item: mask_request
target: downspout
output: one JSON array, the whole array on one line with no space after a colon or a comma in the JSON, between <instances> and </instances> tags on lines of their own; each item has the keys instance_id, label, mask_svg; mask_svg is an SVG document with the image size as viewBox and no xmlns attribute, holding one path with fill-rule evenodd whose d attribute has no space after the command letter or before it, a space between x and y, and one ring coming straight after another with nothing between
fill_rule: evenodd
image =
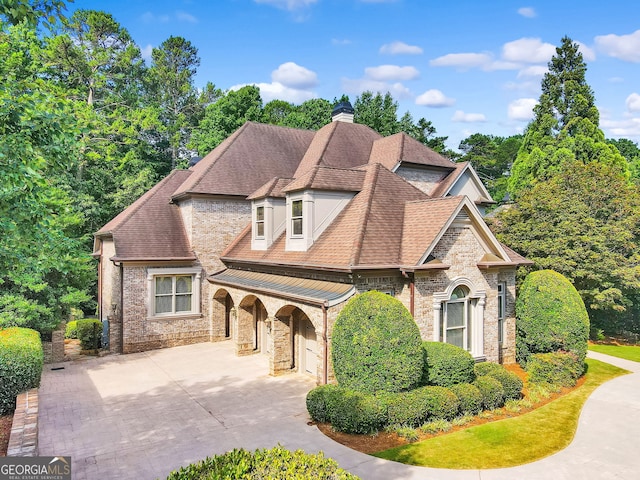
<instances>
[{"instance_id":1,"label":"downspout","mask_svg":"<svg viewBox=\"0 0 640 480\"><path fill-rule=\"evenodd\" d=\"M104 314L103 305L103 294L102 290L103 276L103 241L99 240L100 247L98 261L98 287L97 285L98 293L98 303L99 317L102 322L103 320L103 312Z\"/></svg>"},{"instance_id":2,"label":"downspout","mask_svg":"<svg viewBox=\"0 0 640 480\"><path fill-rule=\"evenodd\" d=\"M325 301L321 306L322 307L323 321L323 329L322 336L324 344L323 365L323 377L322 381L325 386L328 382L328 329L327 312L328 302Z\"/></svg>"}]
</instances>

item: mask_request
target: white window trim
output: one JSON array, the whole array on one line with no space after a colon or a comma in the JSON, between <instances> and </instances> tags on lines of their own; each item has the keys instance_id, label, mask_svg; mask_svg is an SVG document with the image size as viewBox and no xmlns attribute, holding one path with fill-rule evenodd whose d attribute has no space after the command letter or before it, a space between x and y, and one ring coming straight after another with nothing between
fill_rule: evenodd
<instances>
[{"instance_id":1,"label":"white window trim","mask_svg":"<svg viewBox=\"0 0 640 480\"><path fill-rule=\"evenodd\" d=\"M266 237L266 209L264 204L257 204L255 207L255 216L253 226L254 224L254 238L258 240L264 240ZM261 235L258 234L258 224L261 223L263 227L263 234ZM258 212L261 207L263 215L262 221L258 219Z\"/></svg>"},{"instance_id":2,"label":"white window trim","mask_svg":"<svg viewBox=\"0 0 640 480\"><path fill-rule=\"evenodd\" d=\"M304 238L305 227L304 210L304 203L303 198L292 198L290 204L289 212L290 230L290 237L295 239ZM293 206L295 202L300 202L301 208L301 215L293 217ZM301 233L299 234L294 233L294 229L293 224L295 219L300 219L301 223Z\"/></svg>"},{"instance_id":3,"label":"white window trim","mask_svg":"<svg viewBox=\"0 0 640 480\"><path fill-rule=\"evenodd\" d=\"M153 319L179 318L192 317L199 317L201 313L200 294L201 286L202 268L198 267L176 267L172 268L148 268L147 273L147 306L148 318ZM190 275L193 277L192 286L192 310L188 312L155 314L155 278L161 276L182 276Z\"/></svg>"},{"instance_id":4,"label":"white window trim","mask_svg":"<svg viewBox=\"0 0 640 480\"><path fill-rule=\"evenodd\" d=\"M441 332L440 319L444 312L443 308L446 302L450 300L453 292L458 286L465 286L469 292L467 297L469 301L476 300L475 305L471 304L469 308L472 314L471 335L471 344L468 349L474 358L479 359L484 358L484 310L486 302L486 291L476 289L472 281L464 277L458 277L452 281L444 292L437 292L433 294L433 333L432 340L440 342Z\"/></svg>"}]
</instances>

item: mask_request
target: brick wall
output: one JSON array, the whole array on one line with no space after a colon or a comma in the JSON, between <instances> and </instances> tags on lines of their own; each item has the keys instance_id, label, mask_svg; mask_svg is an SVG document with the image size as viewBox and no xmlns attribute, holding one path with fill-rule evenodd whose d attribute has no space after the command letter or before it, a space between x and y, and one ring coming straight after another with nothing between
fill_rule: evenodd
<instances>
[{"instance_id":1,"label":"brick wall","mask_svg":"<svg viewBox=\"0 0 640 480\"><path fill-rule=\"evenodd\" d=\"M403 166L401 166L395 173L410 183L417 188L430 195L434 188L448 173L440 170L433 170Z\"/></svg>"}]
</instances>

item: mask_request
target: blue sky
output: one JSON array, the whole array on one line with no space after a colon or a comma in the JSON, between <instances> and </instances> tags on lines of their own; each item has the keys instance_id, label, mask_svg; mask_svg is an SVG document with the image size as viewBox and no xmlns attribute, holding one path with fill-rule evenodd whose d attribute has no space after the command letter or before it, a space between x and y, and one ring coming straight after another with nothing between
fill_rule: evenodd
<instances>
[{"instance_id":1,"label":"blue sky","mask_svg":"<svg viewBox=\"0 0 640 480\"><path fill-rule=\"evenodd\" d=\"M621 0L508 1L356 0L127 0L77 0L69 6L69 11L79 8L109 11L128 31L146 56L168 36L183 36L197 46L201 60L196 81L198 87L210 81L223 90L247 84L259 84L264 102L277 98L297 103L316 97L332 100L346 92L353 101L363 90L390 92L400 105L400 114L409 111L416 120L422 117L432 121L439 134L449 136L448 145L456 149L460 141L475 132L507 136L523 131L531 117L531 109L539 96L542 75L561 38L566 35L579 43L588 66L587 80L594 91L601 118L601 126L607 137L640 140L640 2Z\"/></svg>"}]
</instances>

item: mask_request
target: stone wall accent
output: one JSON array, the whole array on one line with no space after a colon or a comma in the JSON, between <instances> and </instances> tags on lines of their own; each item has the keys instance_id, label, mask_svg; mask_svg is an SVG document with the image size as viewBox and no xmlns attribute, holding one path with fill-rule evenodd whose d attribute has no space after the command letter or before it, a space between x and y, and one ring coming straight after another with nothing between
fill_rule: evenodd
<instances>
[{"instance_id":1,"label":"stone wall accent","mask_svg":"<svg viewBox=\"0 0 640 480\"><path fill-rule=\"evenodd\" d=\"M18 395L16 399L16 409L13 416L13 420L7 452L7 456L18 457L29 457L38 455L38 389L34 388Z\"/></svg>"},{"instance_id":2,"label":"stone wall accent","mask_svg":"<svg viewBox=\"0 0 640 480\"><path fill-rule=\"evenodd\" d=\"M404 166L399 167L395 173L422 191L430 195L435 187L449 172L441 170L434 170L422 168L419 168Z\"/></svg>"},{"instance_id":3,"label":"stone wall accent","mask_svg":"<svg viewBox=\"0 0 640 480\"><path fill-rule=\"evenodd\" d=\"M44 356L44 363L46 364L64 362L64 338L66 327L66 322L62 321L51 334L51 341L43 341L42 344Z\"/></svg>"}]
</instances>

